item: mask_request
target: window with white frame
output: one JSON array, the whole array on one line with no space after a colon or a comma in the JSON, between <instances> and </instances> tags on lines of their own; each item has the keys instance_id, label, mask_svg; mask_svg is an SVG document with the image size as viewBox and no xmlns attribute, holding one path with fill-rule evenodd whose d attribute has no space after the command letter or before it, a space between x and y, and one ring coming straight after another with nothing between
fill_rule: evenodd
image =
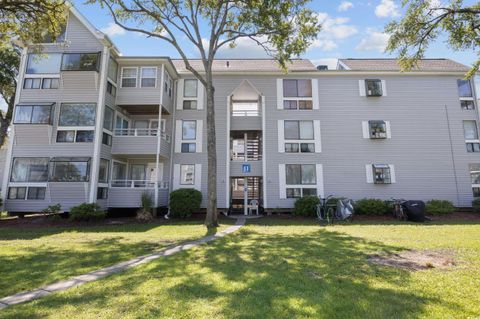
<instances>
[{"instance_id":1,"label":"window with white frame","mask_svg":"<svg viewBox=\"0 0 480 319\"><path fill-rule=\"evenodd\" d=\"M121 73L121 87L129 88L133 88L137 87L137 83L138 69L137 67L123 67Z\"/></svg>"},{"instance_id":2,"label":"window with white frame","mask_svg":"<svg viewBox=\"0 0 480 319\"><path fill-rule=\"evenodd\" d=\"M98 180L99 183L108 183L109 179L109 167L110 161L102 158L103 159L100 159L99 173Z\"/></svg>"},{"instance_id":3,"label":"window with white frame","mask_svg":"<svg viewBox=\"0 0 480 319\"><path fill-rule=\"evenodd\" d=\"M460 101L461 109L464 110L474 110L475 108L475 104L473 92L472 83L468 80L459 79L457 80L458 92Z\"/></svg>"},{"instance_id":4,"label":"window with white frame","mask_svg":"<svg viewBox=\"0 0 480 319\"><path fill-rule=\"evenodd\" d=\"M20 182L24 183L28 182L32 183L45 182L48 180L48 176L49 158L39 157L15 157L13 160L12 169L10 178L10 182Z\"/></svg>"},{"instance_id":5,"label":"window with white frame","mask_svg":"<svg viewBox=\"0 0 480 319\"><path fill-rule=\"evenodd\" d=\"M183 164L181 165L180 166L180 185L194 185L195 183L195 165L191 164Z\"/></svg>"},{"instance_id":6,"label":"window with white frame","mask_svg":"<svg viewBox=\"0 0 480 319\"><path fill-rule=\"evenodd\" d=\"M62 54L58 53L32 53L28 55L26 73L29 74L55 74L60 73L60 69L62 60Z\"/></svg>"},{"instance_id":7,"label":"window with white frame","mask_svg":"<svg viewBox=\"0 0 480 319\"><path fill-rule=\"evenodd\" d=\"M309 120L305 121L291 120L285 120L284 123L285 152L290 153L296 153L300 152L305 153L311 153L315 152L315 145L314 122Z\"/></svg>"},{"instance_id":8,"label":"window with white frame","mask_svg":"<svg viewBox=\"0 0 480 319\"><path fill-rule=\"evenodd\" d=\"M59 143L78 143L93 142L94 136L94 130L96 111L96 104L66 104L61 104L56 140Z\"/></svg>"},{"instance_id":9,"label":"window with white frame","mask_svg":"<svg viewBox=\"0 0 480 319\"><path fill-rule=\"evenodd\" d=\"M114 116L115 112L112 108L106 105L105 104L104 117L103 128L109 131L113 131L114 120Z\"/></svg>"},{"instance_id":10,"label":"window with white frame","mask_svg":"<svg viewBox=\"0 0 480 319\"><path fill-rule=\"evenodd\" d=\"M198 80L194 79L185 79L184 81L183 94L183 109L186 110L196 110L197 108L198 86Z\"/></svg>"},{"instance_id":11,"label":"window with white frame","mask_svg":"<svg viewBox=\"0 0 480 319\"><path fill-rule=\"evenodd\" d=\"M22 186L20 187L17 186L13 187L9 187L8 192L8 199L17 200L45 200L46 188L45 186Z\"/></svg>"},{"instance_id":12,"label":"window with white frame","mask_svg":"<svg viewBox=\"0 0 480 319\"><path fill-rule=\"evenodd\" d=\"M307 196L317 196L317 186L316 165L312 164L286 164L285 167L286 194L286 198L297 198Z\"/></svg>"},{"instance_id":13,"label":"window with white frame","mask_svg":"<svg viewBox=\"0 0 480 319\"><path fill-rule=\"evenodd\" d=\"M142 88L154 88L156 87L157 73L157 67L141 67L140 69L141 71L140 78L140 84Z\"/></svg>"},{"instance_id":14,"label":"window with white frame","mask_svg":"<svg viewBox=\"0 0 480 319\"><path fill-rule=\"evenodd\" d=\"M90 162L90 157L55 157L50 160L50 174L49 181L54 182L89 182Z\"/></svg>"},{"instance_id":15,"label":"window with white frame","mask_svg":"<svg viewBox=\"0 0 480 319\"><path fill-rule=\"evenodd\" d=\"M58 89L59 85L59 78L25 78L23 88L26 89Z\"/></svg>"},{"instance_id":16,"label":"window with white frame","mask_svg":"<svg viewBox=\"0 0 480 319\"><path fill-rule=\"evenodd\" d=\"M469 164L469 168L471 179L473 197L476 198L480 197L480 163L476 163L472 164Z\"/></svg>"},{"instance_id":17,"label":"window with white frame","mask_svg":"<svg viewBox=\"0 0 480 319\"><path fill-rule=\"evenodd\" d=\"M467 151L468 152L480 152L480 139L479 141L477 122L474 120L465 120L464 122L463 120L464 134Z\"/></svg>"},{"instance_id":18,"label":"window with white frame","mask_svg":"<svg viewBox=\"0 0 480 319\"><path fill-rule=\"evenodd\" d=\"M390 184L392 183L391 174L391 169L389 165L385 164L372 164L372 170L373 174L374 184Z\"/></svg>"},{"instance_id":19,"label":"window with white frame","mask_svg":"<svg viewBox=\"0 0 480 319\"><path fill-rule=\"evenodd\" d=\"M108 79L112 81L113 83L117 83L118 69L118 64L114 59L110 57L108 65L108 71L107 75Z\"/></svg>"},{"instance_id":20,"label":"window with white frame","mask_svg":"<svg viewBox=\"0 0 480 319\"><path fill-rule=\"evenodd\" d=\"M52 124L52 116L54 108L54 103L50 104L42 105L17 105L15 108L14 120L14 124Z\"/></svg>"},{"instance_id":21,"label":"window with white frame","mask_svg":"<svg viewBox=\"0 0 480 319\"><path fill-rule=\"evenodd\" d=\"M172 98L173 94L173 82L168 72L166 70L164 74L165 75L164 82L164 91L167 95L168 93L169 98Z\"/></svg>"},{"instance_id":22,"label":"window with white frame","mask_svg":"<svg viewBox=\"0 0 480 319\"><path fill-rule=\"evenodd\" d=\"M196 151L196 142L195 144L196 136L196 128L197 122L194 120L183 120L182 123L182 137L181 152L184 153L195 153ZM189 142L189 141L193 141L194 142Z\"/></svg>"},{"instance_id":23,"label":"window with white frame","mask_svg":"<svg viewBox=\"0 0 480 319\"><path fill-rule=\"evenodd\" d=\"M382 81L379 79L365 79L366 96L371 97L379 97L383 95Z\"/></svg>"},{"instance_id":24,"label":"window with white frame","mask_svg":"<svg viewBox=\"0 0 480 319\"><path fill-rule=\"evenodd\" d=\"M312 81L311 79L283 79L283 108L289 110L309 110L313 108Z\"/></svg>"},{"instance_id":25,"label":"window with white frame","mask_svg":"<svg viewBox=\"0 0 480 319\"><path fill-rule=\"evenodd\" d=\"M387 138L387 126L385 122L386 121L370 120L372 121L368 121L369 129L369 137L372 139L383 139Z\"/></svg>"}]
</instances>

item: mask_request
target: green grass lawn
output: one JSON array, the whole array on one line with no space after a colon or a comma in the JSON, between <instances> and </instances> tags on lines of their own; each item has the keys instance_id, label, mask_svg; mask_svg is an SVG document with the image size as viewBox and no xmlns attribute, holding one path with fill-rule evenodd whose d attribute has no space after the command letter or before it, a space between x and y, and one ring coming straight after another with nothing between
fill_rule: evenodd
<instances>
[{"instance_id":1,"label":"green grass lawn","mask_svg":"<svg viewBox=\"0 0 480 319\"><path fill-rule=\"evenodd\" d=\"M0 318L248 318L474 318L480 317L480 224L447 222L425 225L378 223L367 223L321 227L312 221L264 219L247 221L247 225L235 233L214 242L155 261L113 276L32 302L0 310ZM455 251L458 266L448 270L429 269L415 272L370 264L366 258L371 254L382 252L399 252L406 249L447 249Z\"/></svg>"},{"instance_id":2,"label":"green grass lawn","mask_svg":"<svg viewBox=\"0 0 480 319\"><path fill-rule=\"evenodd\" d=\"M94 226L66 227L0 228L0 298L8 295L35 288L64 279L134 258L186 240L200 238L207 233L201 221L190 222L170 222L146 224L133 224Z\"/></svg>"}]
</instances>

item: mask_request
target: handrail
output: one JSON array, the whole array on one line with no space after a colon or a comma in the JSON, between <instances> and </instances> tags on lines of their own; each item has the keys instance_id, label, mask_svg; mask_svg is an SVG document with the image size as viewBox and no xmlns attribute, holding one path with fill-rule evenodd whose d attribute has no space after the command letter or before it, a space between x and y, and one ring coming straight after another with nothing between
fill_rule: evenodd
<instances>
[{"instance_id":1,"label":"handrail","mask_svg":"<svg viewBox=\"0 0 480 319\"><path fill-rule=\"evenodd\" d=\"M114 132L114 136L118 137L129 136L129 137L133 136L138 137L153 136L157 136L159 129L149 129L137 128L134 128L130 129L115 129ZM161 132L161 137L168 142L170 142L170 135L166 134L165 132Z\"/></svg>"},{"instance_id":2,"label":"handrail","mask_svg":"<svg viewBox=\"0 0 480 319\"><path fill-rule=\"evenodd\" d=\"M156 183L150 180L112 180L110 186L113 188L155 188ZM169 182L165 181L159 181L158 184L158 188L161 189L168 189L169 187Z\"/></svg>"}]
</instances>

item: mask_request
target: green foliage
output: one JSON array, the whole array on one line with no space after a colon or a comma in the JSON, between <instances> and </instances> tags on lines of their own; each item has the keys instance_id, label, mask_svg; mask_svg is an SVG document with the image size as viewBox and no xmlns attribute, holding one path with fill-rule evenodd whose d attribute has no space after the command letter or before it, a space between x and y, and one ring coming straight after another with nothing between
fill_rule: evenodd
<instances>
[{"instance_id":1,"label":"green foliage","mask_svg":"<svg viewBox=\"0 0 480 319\"><path fill-rule=\"evenodd\" d=\"M439 6L434 5L435 1L413 0L403 0L403 6L406 7L406 12L401 21L394 21L387 25L385 29L386 33L391 34L386 50L388 53L398 52L402 70L407 71L415 67L419 59L423 58L426 51L430 44L442 36L446 36L448 45L455 51L473 50L479 57L466 77L473 77L480 67L480 56L478 49L480 46L480 2L470 5L465 5L463 0L451 0L446 3Z\"/></svg>"},{"instance_id":2,"label":"green foliage","mask_svg":"<svg viewBox=\"0 0 480 319\"><path fill-rule=\"evenodd\" d=\"M195 189L186 188L184 189L178 189L170 193L170 212L172 216L184 218L190 216L194 213L199 211L201 203L202 197L201 192Z\"/></svg>"},{"instance_id":3,"label":"green foliage","mask_svg":"<svg viewBox=\"0 0 480 319\"><path fill-rule=\"evenodd\" d=\"M452 202L447 200L431 200L426 203L426 213L429 214L450 214L454 212L455 208Z\"/></svg>"},{"instance_id":4,"label":"green foliage","mask_svg":"<svg viewBox=\"0 0 480 319\"><path fill-rule=\"evenodd\" d=\"M48 215L52 215L60 213L61 209L61 204L54 204L56 205L51 205L46 208L43 210L42 211L43 214Z\"/></svg>"},{"instance_id":5,"label":"green foliage","mask_svg":"<svg viewBox=\"0 0 480 319\"><path fill-rule=\"evenodd\" d=\"M136 217L137 220L145 222L149 221L153 219L152 211L153 201L150 193L148 192L143 192L141 196L141 209L137 212Z\"/></svg>"},{"instance_id":6,"label":"green foliage","mask_svg":"<svg viewBox=\"0 0 480 319\"><path fill-rule=\"evenodd\" d=\"M361 215L382 215L387 214L390 210L390 206L386 201L379 199L373 199L365 198L363 199L357 200L354 204L355 209L355 213Z\"/></svg>"},{"instance_id":7,"label":"green foliage","mask_svg":"<svg viewBox=\"0 0 480 319\"><path fill-rule=\"evenodd\" d=\"M316 206L320 203L320 199L316 196L304 196L306 197L298 198L295 202L295 204L293 214L299 216L315 216L316 214Z\"/></svg>"},{"instance_id":8,"label":"green foliage","mask_svg":"<svg viewBox=\"0 0 480 319\"><path fill-rule=\"evenodd\" d=\"M472 201L472 208L474 213L480 213L480 198L477 198Z\"/></svg>"},{"instance_id":9,"label":"green foliage","mask_svg":"<svg viewBox=\"0 0 480 319\"><path fill-rule=\"evenodd\" d=\"M74 221L92 221L103 220L106 216L106 212L100 209L100 207L95 203L83 203L79 205L71 208L69 218Z\"/></svg>"}]
</instances>

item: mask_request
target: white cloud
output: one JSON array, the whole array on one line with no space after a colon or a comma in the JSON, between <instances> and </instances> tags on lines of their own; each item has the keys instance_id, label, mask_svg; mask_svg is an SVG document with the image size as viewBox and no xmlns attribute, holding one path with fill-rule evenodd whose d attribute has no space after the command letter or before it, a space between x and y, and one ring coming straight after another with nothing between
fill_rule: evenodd
<instances>
[{"instance_id":1,"label":"white cloud","mask_svg":"<svg viewBox=\"0 0 480 319\"><path fill-rule=\"evenodd\" d=\"M236 46L233 48L229 48L228 44L221 47L217 52L216 58L268 58L269 56L265 51L262 46L259 45L254 41L248 38L240 38L235 42Z\"/></svg>"},{"instance_id":2,"label":"white cloud","mask_svg":"<svg viewBox=\"0 0 480 319\"><path fill-rule=\"evenodd\" d=\"M367 30L368 35L362 39L360 43L357 45L356 50L359 51L373 51L384 52L388 41L389 39L389 35L387 34L370 29Z\"/></svg>"},{"instance_id":3,"label":"white cloud","mask_svg":"<svg viewBox=\"0 0 480 319\"><path fill-rule=\"evenodd\" d=\"M112 22L110 22L108 26L104 28L101 29L102 32L111 37L124 35L125 34L125 30L123 28Z\"/></svg>"},{"instance_id":4,"label":"white cloud","mask_svg":"<svg viewBox=\"0 0 480 319\"><path fill-rule=\"evenodd\" d=\"M392 0L381 0L380 4L376 6L375 11L376 16L381 18L396 17L400 16L399 8L397 4Z\"/></svg>"},{"instance_id":5,"label":"white cloud","mask_svg":"<svg viewBox=\"0 0 480 319\"><path fill-rule=\"evenodd\" d=\"M338 7L338 11L342 12L345 11L346 11L354 7L354 4L352 2L346 1L342 1L342 2Z\"/></svg>"},{"instance_id":6,"label":"white cloud","mask_svg":"<svg viewBox=\"0 0 480 319\"><path fill-rule=\"evenodd\" d=\"M338 17L334 18L326 13L321 12L317 14L318 21L322 24L322 28L317 38L312 42L311 48L318 48L323 51L330 51L336 49L339 41L350 37L358 33L358 31L356 27L352 25L348 24L350 18L342 17Z\"/></svg>"}]
</instances>

